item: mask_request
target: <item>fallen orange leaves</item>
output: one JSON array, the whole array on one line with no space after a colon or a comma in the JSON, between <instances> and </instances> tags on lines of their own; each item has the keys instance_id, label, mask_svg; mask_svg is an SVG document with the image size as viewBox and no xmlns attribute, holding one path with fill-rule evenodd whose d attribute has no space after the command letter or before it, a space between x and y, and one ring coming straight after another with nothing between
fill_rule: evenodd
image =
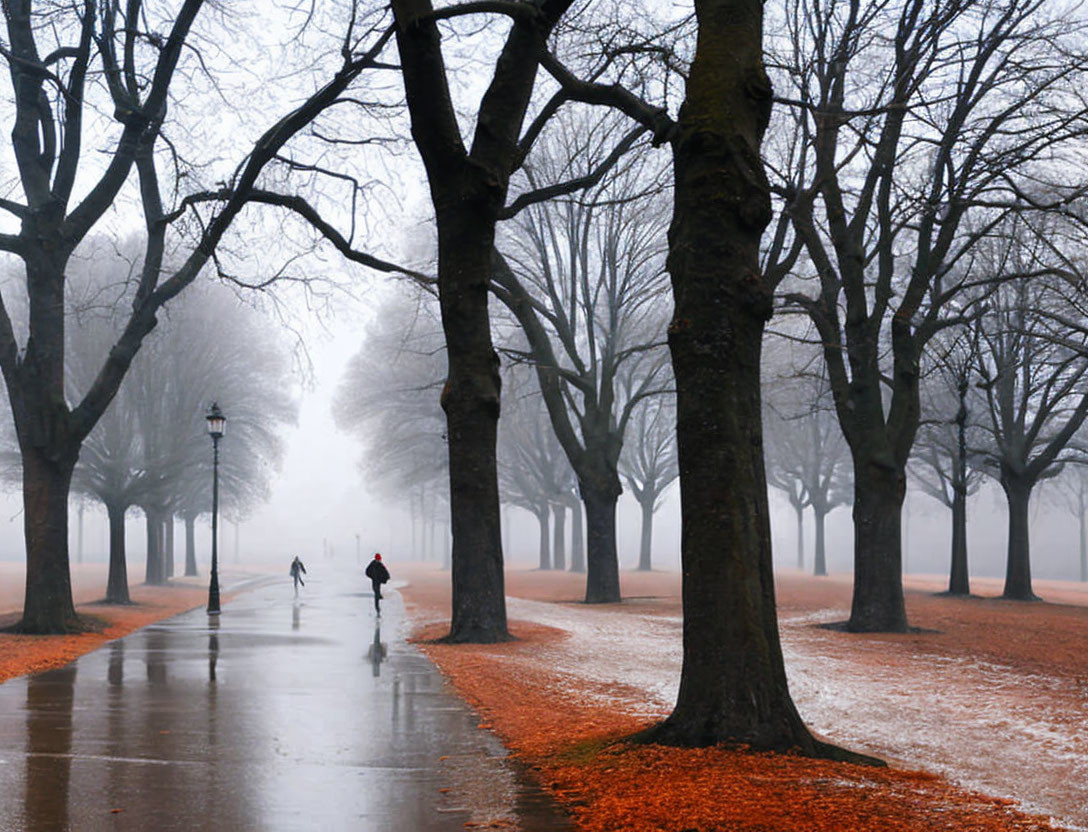
<instances>
[{"instance_id":1,"label":"fallen orange leaves","mask_svg":"<svg viewBox=\"0 0 1088 832\"><path fill-rule=\"evenodd\" d=\"M924 772L872 768L770 753L751 753L723 748L685 749L631 744L623 739L647 725L635 717L611 711L580 679L562 678L532 656L537 647L564 639L563 631L515 620L509 628L518 641L492 645L449 645L432 641L447 631L446 625L431 623L416 634L422 648L443 671L462 696L480 712L482 726L490 726L513 753L529 765L539 783L567 808L578 829L587 832L857 832L939 832L1042 832L1055 828L1045 819L1017 812L1010 802L966 791ZM445 604L432 589L414 584L405 591L409 601L431 619Z\"/></svg>"}]
</instances>

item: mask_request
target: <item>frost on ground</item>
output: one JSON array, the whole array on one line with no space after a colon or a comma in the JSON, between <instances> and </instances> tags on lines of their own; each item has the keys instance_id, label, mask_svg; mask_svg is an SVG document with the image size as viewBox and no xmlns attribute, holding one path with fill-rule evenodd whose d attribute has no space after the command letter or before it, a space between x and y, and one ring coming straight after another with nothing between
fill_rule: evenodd
<instances>
[{"instance_id":1,"label":"frost on ground","mask_svg":"<svg viewBox=\"0 0 1088 832\"><path fill-rule=\"evenodd\" d=\"M823 608L782 616L781 633L791 691L801 713L813 730L836 744L882 756L898 765L934 771L968 788L1017 800L1026 810L1047 814L1073 829L1088 829L1088 681L1084 675L1057 675L1015 665L926 646L925 639L869 638L819 629L816 624L847 618L846 608ZM589 686L612 707L645 717L664 717L675 699L681 663L681 622L675 602L600 607L509 598L509 616L569 631L569 640L540 648L532 660L547 662L559 673L591 682Z\"/></svg>"}]
</instances>

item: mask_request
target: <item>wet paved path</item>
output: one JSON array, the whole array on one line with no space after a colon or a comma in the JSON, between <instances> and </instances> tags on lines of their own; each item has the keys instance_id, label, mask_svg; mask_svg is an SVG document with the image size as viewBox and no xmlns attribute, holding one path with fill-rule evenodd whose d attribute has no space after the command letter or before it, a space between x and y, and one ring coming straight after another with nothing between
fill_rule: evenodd
<instances>
[{"instance_id":1,"label":"wet paved path","mask_svg":"<svg viewBox=\"0 0 1088 832\"><path fill-rule=\"evenodd\" d=\"M473 790L506 807L524 831L563 829L566 825L544 798L520 782L497 740L475 727L478 719L446 686L431 664L405 642L400 595L391 591L377 620L368 584L359 571L322 577L312 574L296 603L287 576L254 589L226 605L218 620L198 610L149 627L84 656L68 667L0 684L0 830L90 830L321 830L462 831L466 822L496 817L472 801Z\"/></svg>"}]
</instances>

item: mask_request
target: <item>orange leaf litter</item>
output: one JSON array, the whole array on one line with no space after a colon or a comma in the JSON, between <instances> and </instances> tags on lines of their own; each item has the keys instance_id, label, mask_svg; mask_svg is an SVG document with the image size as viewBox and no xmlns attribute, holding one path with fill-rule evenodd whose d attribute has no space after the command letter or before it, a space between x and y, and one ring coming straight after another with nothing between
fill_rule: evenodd
<instances>
[{"instance_id":1,"label":"orange leaf litter","mask_svg":"<svg viewBox=\"0 0 1088 832\"><path fill-rule=\"evenodd\" d=\"M728 748L688 749L630 744L623 740L650 723L609 709L583 679L561 678L543 663L531 660L535 648L566 639L564 631L529 622L512 621L509 628L518 641L493 645L446 645L432 642L449 631L447 622L432 623L436 614L448 615L448 598L438 580L421 572L404 592L413 614L432 621L417 628L414 639L481 716L481 726L495 731L514 755L530 766L539 783L568 810L578 830L640 832L846 832L853 830L872 832L985 832L1056 829L1046 819L1017 812L1009 801L969 792L928 773L891 768L880 769L779 754L755 753ZM526 578L514 576L514 594L546 598L548 587L534 592Z\"/></svg>"},{"instance_id":2,"label":"orange leaf litter","mask_svg":"<svg viewBox=\"0 0 1088 832\"><path fill-rule=\"evenodd\" d=\"M519 641L496 645L444 645L427 642L446 633L446 624L431 624L418 629L416 639L461 693L481 714L481 727L495 731L517 757L529 764L540 784L567 808L578 830L648 832L851 832L937 832L996 832L1003 830L1041 832L1055 829L1047 820L1015 811L1010 802L961 790L925 772L867 768L785 755L757 754L723 748L683 749L627 744L623 738L647 726L644 721L603 707L583 679L562 678L531 658L534 647L564 641L564 631L534 623L514 621L510 629ZM133 607L78 603L76 612L99 623L99 630L76 635L38 637L0 633L0 680L59 667L115 638L197 606L207 600L204 587L176 584L166 587L132 586ZM572 576L513 573L507 584L512 594L553 600L568 597ZM404 594L416 613L432 619L435 611L448 616L448 587L421 572ZM1038 654L1038 640L1029 639L1009 651ZM1073 661L1065 643L1058 644L1054 663ZM509 822L466 823L467 827L508 828ZM17 614L0 615L0 624L15 623ZM801 609L811 601L802 594L793 601ZM985 639L970 647L984 653ZM922 601L937 609L939 600Z\"/></svg>"}]
</instances>

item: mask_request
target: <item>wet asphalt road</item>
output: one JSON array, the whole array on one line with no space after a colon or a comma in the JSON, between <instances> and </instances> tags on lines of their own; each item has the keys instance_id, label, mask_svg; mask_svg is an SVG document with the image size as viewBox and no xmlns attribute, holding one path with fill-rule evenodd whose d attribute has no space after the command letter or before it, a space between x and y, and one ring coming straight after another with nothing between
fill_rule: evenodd
<instances>
[{"instance_id":1,"label":"wet asphalt road","mask_svg":"<svg viewBox=\"0 0 1088 832\"><path fill-rule=\"evenodd\" d=\"M258 586L227 605L218 619L198 610L152 626L86 655L65 668L0 684L0 831L103 830L385 830L411 832L463 829L472 816L471 784L481 784L489 799L511 807L522 830L568 829L561 814L521 778L494 737L477 729L478 717L453 694L428 660L404 642L405 627L399 594L389 591L380 621L375 615L368 582L356 571L322 578L312 574L296 603L287 577Z\"/></svg>"}]
</instances>

